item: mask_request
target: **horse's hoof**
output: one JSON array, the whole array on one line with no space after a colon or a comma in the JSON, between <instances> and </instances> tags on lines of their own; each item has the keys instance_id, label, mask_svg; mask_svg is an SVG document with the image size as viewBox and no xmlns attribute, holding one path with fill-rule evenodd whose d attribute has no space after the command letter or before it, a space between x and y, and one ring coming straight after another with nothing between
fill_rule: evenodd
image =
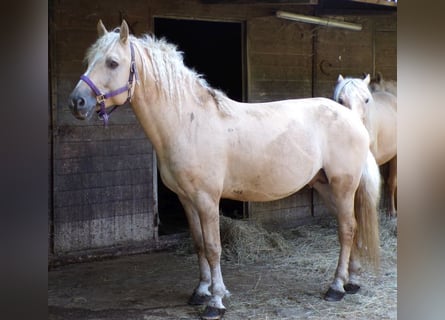
<instances>
[{"instance_id":1,"label":"horse's hoof","mask_svg":"<svg viewBox=\"0 0 445 320\"><path fill-rule=\"evenodd\" d=\"M202 315L201 314L201 319L206 320L218 320L222 319L225 312L225 310L224 308L222 309L210 306L207 306L204 311Z\"/></svg>"},{"instance_id":2,"label":"horse's hoof","mask_svg":"<svg viewBox=\"0 0 445 320\"><path fill-rule=\"evenodd\" d=\"M341 301L345 294L345 292L338 291L333 289L330 287L328 291L326 293L324 297L325 300L328 301Z\"/></svg>"},{"instance_id":3,"label":"horse's hoof","mask_svg":"<svg viewBox=\"0 0 445 320\"><path fill-rule=\"evenodd\" d=\"M191 305L205 305L210 301L211 297L210 295L201 295L196 293L196 291L195 290L190 298L189 297L188 304Z\"/></svg>"},{"instance_id":4,"label":"horse's hoof","mask_svg":"<svg viewBox=\"0 0 445 320\"><path fill-rule=\"evenodd\" d=\"M344 284L344 289L347 294L354 294L358 292L360 288L360 286L356 284L349 283L345 285Z\"/></svg>"}]
</instances>

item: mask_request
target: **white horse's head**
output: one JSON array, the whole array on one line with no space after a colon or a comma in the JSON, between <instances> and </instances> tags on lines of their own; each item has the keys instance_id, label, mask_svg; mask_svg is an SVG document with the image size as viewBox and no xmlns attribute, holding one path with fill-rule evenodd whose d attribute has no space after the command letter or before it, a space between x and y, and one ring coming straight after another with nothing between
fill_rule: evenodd
<instances>
[{"instance_id":1,"label":"white horse's head","mask_svg":"<svg viewBox=\"0 0 445 320\"><path fill-rule=\"evenodd\" d=\"M88 50L85 59L88 64L87 70L81 77L75 88L70 95L69 100L69 107L74 116L80 119L88 119L96 110L101 116L106 115L105 109L111 106L124 104L131 96L135 74L131 71L132 63L134 66L134 52L131 48L129 30L127 23L123 21L120 27L108 32L100 19L97 26L98 36L97 40Z\"/></svg>"},{"instance_id":2,"label":"white horse's head","mask_svg":"<svg viewBox=\"0 0 445 320\"><path fill-rule=\"evenodd\" d=\"M357 114L364 123L370 104L371 106L373 102L373 98L371 93L368 88L370 81L370 75L368 74L364 79L354 78L345 78L340 74L338 77L337 82L334 93L334 100L339 103L350 109Z\"/></svg>"}]
</instances>

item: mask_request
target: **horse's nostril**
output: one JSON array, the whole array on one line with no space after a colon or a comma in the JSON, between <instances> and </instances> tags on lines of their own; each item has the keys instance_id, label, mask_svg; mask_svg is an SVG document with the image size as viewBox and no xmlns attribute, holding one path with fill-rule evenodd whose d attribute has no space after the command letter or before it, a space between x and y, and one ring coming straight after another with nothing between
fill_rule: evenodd
<instances>
[{"instance_id":1,"label":"horse's nostril","mask_svg":"<svg viewBox=\"0 0 445 320\"><path fill-rule=\"evenodd\" d=\"M77 106L80 107L84 107L85 105L85 99L83 98L78 98L77 101Z\"/></svg>"}]
</instances>

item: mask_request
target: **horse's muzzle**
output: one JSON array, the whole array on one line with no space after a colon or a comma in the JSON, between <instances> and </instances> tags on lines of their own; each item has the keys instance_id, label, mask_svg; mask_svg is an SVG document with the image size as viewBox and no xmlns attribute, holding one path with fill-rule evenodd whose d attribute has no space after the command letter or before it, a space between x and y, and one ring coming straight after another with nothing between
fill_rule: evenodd
<instances>
[{"instance_id":1,"label":"horse's muzzle","mask_svg":"<svg viewBox=\"0 0 445 320\"><path fill-rule=\"evenodd\" d=\"M82 120L89 119L95 111L96 104L96 100L89 96L77 94L74 91L69 98L69 106L70 110L74 116L78 119Z\"/></svg>"}]
</instances>

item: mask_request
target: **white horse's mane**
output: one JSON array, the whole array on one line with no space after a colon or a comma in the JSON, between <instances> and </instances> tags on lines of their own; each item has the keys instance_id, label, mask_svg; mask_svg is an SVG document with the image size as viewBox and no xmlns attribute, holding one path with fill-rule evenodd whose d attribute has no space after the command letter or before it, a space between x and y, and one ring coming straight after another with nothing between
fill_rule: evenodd
<instances>
[{"instance_id":1,"label":"white horse's mane","mask_svg":"<svg viewBox=\"0 0 445 320\"><path fill-rule=\"evenodd\" d=\"M185 66L183 59L183 52L179 51L175 45L168 42L163 38L158 39L150 35L146 34L139 38L130 35L129 39L133 44L136 52L142 59L142 73L139 69L139 76L146 80L149 76L156 83L156 87L163 97L181 109L181 102L187 94L190 94L197 104L201 104L198 93L198 88L200 87L206 90L214 100L218 109L226 115L232 115L229 99L222 91L212 88L202 76L195 71ZM119 38L118 28L99 39L88 50L85 59L90 63L96 59L100 55L112 49ZM146 59L150 59L153 69L150 70Z\"/></svg>"}]
</instances>

